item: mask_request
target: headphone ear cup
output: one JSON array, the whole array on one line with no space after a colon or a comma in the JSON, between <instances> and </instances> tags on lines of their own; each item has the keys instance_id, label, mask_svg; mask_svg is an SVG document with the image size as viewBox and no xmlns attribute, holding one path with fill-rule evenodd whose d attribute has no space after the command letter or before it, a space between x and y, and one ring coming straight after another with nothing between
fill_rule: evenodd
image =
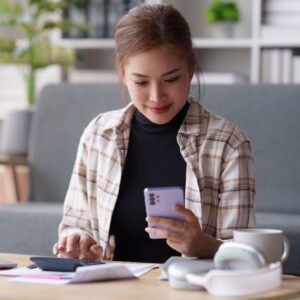
<instances>
[{"instance_id":1,"label":"headphone ear cup","mask_svg":"<svg viewBox=\"0 0 300 300\"><path fill-rule=\"evenodd\" d=\"M266 260L263 254L257 249L249 245L235 242L224 242L219 248L214 257L214 265L216 269L235 270L248 270L260 268L267 266Z\"/></svg>"}]
</instances>

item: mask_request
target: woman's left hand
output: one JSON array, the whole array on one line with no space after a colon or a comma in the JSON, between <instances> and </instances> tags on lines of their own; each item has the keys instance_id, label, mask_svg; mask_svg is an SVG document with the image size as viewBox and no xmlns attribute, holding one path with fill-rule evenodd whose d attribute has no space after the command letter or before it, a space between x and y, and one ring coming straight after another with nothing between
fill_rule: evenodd
<instances>
[{"instance_id":1,"label":"woman's left hand","mask_svg":"<svg viewBox=\"0 0 300 300\"><path fill-rule=\"evenodd\" d=\"M149 233L165 238L168 245L175 250L187 256L206 257L213 257L213 256L222 242L203 232L199 223L198 219L191 210L187 209L179 205L175 205L175 211L184 217L184 221L181 221L169 218L161 217L146 217L147 222L165 227L170 229L153 228L147 227L145 230Z\"/></svg>"}]
</instances>

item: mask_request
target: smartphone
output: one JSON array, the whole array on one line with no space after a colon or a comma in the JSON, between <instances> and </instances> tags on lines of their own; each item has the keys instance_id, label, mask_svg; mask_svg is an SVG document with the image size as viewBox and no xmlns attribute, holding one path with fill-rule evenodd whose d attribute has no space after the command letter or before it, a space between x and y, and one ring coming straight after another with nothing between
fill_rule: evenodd
<instances>
[{"instance_id":1,"label":"smartphone","mask_svg":"<svg viewBox=\"0 0 300 300\"><path fill-rule=\"evenodd\" d=\"M184 193L182 188L177 186L173 186L169 187L153 187L144 189L144 197L146 209L147 216L157 216L171 218L184 221L184 218L174 210L174 205L177 204L184 206ZM164 228L161 226L156 224L148 223L148 227L159 228L157 227ZM150 234L150 238L155 239L162 238L155 235Z\"/></svg>"}]
</instances>

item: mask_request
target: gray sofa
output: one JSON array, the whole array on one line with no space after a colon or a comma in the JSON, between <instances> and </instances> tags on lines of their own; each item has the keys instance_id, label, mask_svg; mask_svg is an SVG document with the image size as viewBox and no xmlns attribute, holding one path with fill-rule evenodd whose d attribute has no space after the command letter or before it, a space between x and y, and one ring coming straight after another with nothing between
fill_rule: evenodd
<instances>
[{"instance_id":1,"label":"gray sofa","mask_svg":"<svg viewBox=\"0 0 300 300\"><path fill-rule=\"evenodd\" d=\"M61 84L48 86L41 92L32 127L29 154L31 169L30 203L25 205L10 205L0 206L0 252L11 252L33 254L50 255L53 243L57 240L57 227L61 218L63 202L75 158L78 141L83 129L94 116L100 112L123 107L117 85L83 84L74 85ZM207 86L202 88L201 100L206 107L234 122L245 131L252 141L256 162L257 184L257 227L278 228L282 229L290 240L291 246L290 256L284 264L284 272L300 275L300 207L299 203L300 187L300 142L299 138L300 120L300 86L237 85ZM192 94L197 94L197 88L192 87Z\"/></svg>"}]
</instances>

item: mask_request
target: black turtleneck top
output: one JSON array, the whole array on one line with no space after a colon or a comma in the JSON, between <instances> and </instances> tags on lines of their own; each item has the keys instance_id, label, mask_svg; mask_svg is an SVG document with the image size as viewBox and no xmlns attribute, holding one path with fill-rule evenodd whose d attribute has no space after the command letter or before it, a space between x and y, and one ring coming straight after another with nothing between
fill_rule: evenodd
<instances>
[{"instance_id":1,"label":"black turtleneck top","mask_svg":"<svg viewBox=\"0 0 300 300\"><path fill-rule=\"evenodd\" d=\"M147 226L143 191L147 187L180 186L185 188L186 164L180 152L176 139L179 128L188 110L189 104L187 103L182 109L171 121L166 124L160 125L153 123L137 110L132 118L129 146L123 171L118 198L113 213L110 231L115 237L116 246L114 260L125 261L154 262L160 263L172 256L180 254L168 246L165 239L150 239L148 233L144 231Z\"/></svg>"}]
</instances>

